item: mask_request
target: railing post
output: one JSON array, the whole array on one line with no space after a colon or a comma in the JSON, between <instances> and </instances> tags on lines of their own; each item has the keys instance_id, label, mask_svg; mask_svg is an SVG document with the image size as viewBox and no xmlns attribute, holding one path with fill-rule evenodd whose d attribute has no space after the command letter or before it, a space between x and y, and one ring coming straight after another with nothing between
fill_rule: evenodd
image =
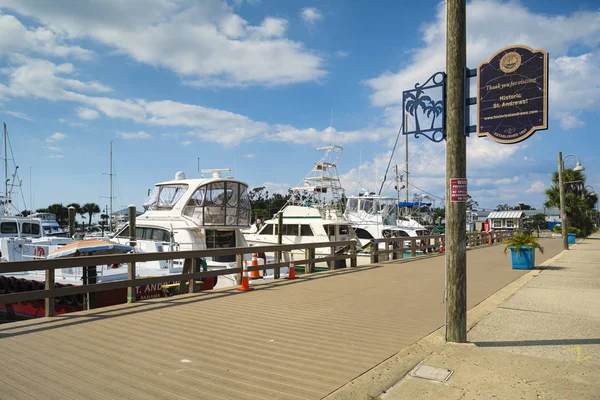
<instances>
[{"instance_id":1,"label":"railing post","mask_svg":"<svg viewBox=\"0 0 600 400\"><path fill-rule=\"evenodd\" d=\"M337 260L331 260L329 261L328 262L330 271L335 269L335 261ZM335 246L331 246L330 249L330 255L331 257L335 257Z\"/></svg>"},{"instance_id":2,"label":"railing post","mask_svg":"<svg viewBox=\"0 0 600 400\"><path fill-rule=\"evenodd\" d=\"M135 205L128 205L128 215L129 237L129 245L135 248L136 244L136 209ZM136 301L136 286L129 286L127 289L127 302L132 303ZM131 281L136 278L136 262L132 262L128 264L128 280Z\"/></svg>"},{"instance_id":3,"label":"railing post","mask_svg":"<svg viewBox=\"0 0 600 400\"><path fill-rule=\"evenodd\" d=\"M69 238L73 238L75 231L75 216L76 212L75 207L72 206L68 207L68 216Z\"/></svg>"},{"instance_id":4,"label":"railing post","mask_svg":"<svg viewBox=\"0 0 600 400\"><path fill-rule=\"evenodd\" d=\"M199 272L199 259L195 257L191 259L191 272L194 273ZM193 278L189 280L189 293L194 293L196 290L196 278Z\"/></svg>"},{"instance_id":5,"label":"railing post","mask_svg":"<svg viewBox=\"0 0 600 400\"><path fill-rule=\"evenodd\" d=\"M192 260L188 258L187 258L183 260L185 261L184 262L182 270L182 275L190 272L192 264ZM186 286L187 281L181 277L180 281L178 294L183 294L187 293Z\"/></svg>"},{"instance_id":6,"label":"railing post","mask_svg":"<svg viewBox=\"0 0 600 400\"><path fill-rule=\"evenodd\" d=\"M418 239L412 238L411 241L411 257L416 257L416 240Z\"/></svg>"},{"instance_id":7,"label":"railing post","mask_svg":"<svg viewBox=\"0 0 600 400\"><path fill-rule=\"evenodd\" d=\"M351 268L355 268L357 265L357 264L356 243L353 242L350 246L350 252L351 256L350 261L350 266Z\"/></svg>"},{"instance_id":8,"label":"railing post","mask_svg":"<svg viewBox=\"0 0 600 400\"><path fill-rule=\"evenodd\" d=\"M305 271L306 273L310 273L314 272L315 268L315 262L313 261L310 261L309 263L305 265ZM311 249L308 249L309 255L308 259L313 260L316 258L316 249L314 248L309 248Z\"/></svg>"},{"instance_id":9,"label":"railing post","mask_svg":"<svg viewBox=\"0 0 600 400\"><path fill-rule=\"evenodd\" d=\"M402 239L398 241L399 257L397 258L402 259L404 258L404 239Z\"/></svg>"},{"instance_id":10,"label":"railing post","mask_svg":"<svg viewBox=\"0 0 600 400\"><path fill-rule=\"evenodd\" d=\"M45 284L44 286L45 290L50 290L54 289L55 285L55 269L45 269ZM55 305L53 297L46 297L44 301L45 301L45 316L50 317L54 316L55 312Z\"/></svg>"},{"instance_id":11,"label":"railing post","mask_svg":"<svg viewBox=\"0 0 600 400\"><path fill-rule=\"evenodd\" d=\"M244 255L242 254L236 254L236 267L239 268L243 268L243 263ZM241 285L242 279L242 272L241 272L237 274L236 275L236 283L237 285ZM274 262L277 262L277 258L276 256L276 261Z\"/></svg>"},{"instance_id":12,"label":"railing post","mask_svg":"<svg viewBox=\"0 0 600 400\"><path fill-rule=\"evenodd\" d=\"M97 279L97 273L96 266L83 266L83 277L84 285L92 285L96 284ZM91 309L95 309L97 305L97 299L96 292L86 292L86 309L90 310Z\"/></svg>"},{"instance_id":13,"label":"railing post","mask_svg":"<svg viewBox=\"0 0 600 400\"><path fill-rule=\"evenodd\" d=\"M378 257L378 243L374 241L371 241L370 245L371 255L371 262L372 264L377 263L379 262Z\"/></svg>"}]
</instances>

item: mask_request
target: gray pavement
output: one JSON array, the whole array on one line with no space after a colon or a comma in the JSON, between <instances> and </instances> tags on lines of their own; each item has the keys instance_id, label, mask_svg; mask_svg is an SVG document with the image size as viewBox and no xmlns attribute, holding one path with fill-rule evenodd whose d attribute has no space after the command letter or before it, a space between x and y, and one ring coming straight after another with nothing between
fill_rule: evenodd
<instances>
[{"instance_id":1,"label":"gray pavement","mask_svg":"<svg viewBox=\"0 0 600 400\"><path fill-rule=\"evenodd\" d=\"M596 234L545 263L546 265L527 274L506 290L514 293L504 293L504 301L481 319L470 314L472 327L468 333L468 344L446 344L430 347L431 351L420 364L454 371L444 383L414 376L416 368L405 375L403 379L378 397L383 400L421 399L600 399L600 235ZM437 335L443 337L443 332L439 331Z\"/></svg>"}]
</instances>

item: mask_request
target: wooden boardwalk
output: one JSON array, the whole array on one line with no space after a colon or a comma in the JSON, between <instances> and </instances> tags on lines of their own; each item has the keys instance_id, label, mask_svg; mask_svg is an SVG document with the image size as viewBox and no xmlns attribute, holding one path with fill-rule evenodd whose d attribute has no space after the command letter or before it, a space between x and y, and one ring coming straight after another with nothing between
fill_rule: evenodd
<instances>
[{"instance_id":1,"label":"wooden boardwalk","mask_svg":"<svg viewBox=\"0 0 600 400\"><path fill-rule=\"evenodd\" d=\"M208 292L117 306L51 318L0 325L0 399L320 399L444 324L444 257L434 257L410 262L395 262L315 274L292 281L264 282L250 292L231 290ZM525 273L510 269L510 259L502 255L502 246L490 246L468 252L468 307L472 307ZM535 256L538 264L560 252L561 240L542 239L546 254Z\"/></svg>"}]
</instances>

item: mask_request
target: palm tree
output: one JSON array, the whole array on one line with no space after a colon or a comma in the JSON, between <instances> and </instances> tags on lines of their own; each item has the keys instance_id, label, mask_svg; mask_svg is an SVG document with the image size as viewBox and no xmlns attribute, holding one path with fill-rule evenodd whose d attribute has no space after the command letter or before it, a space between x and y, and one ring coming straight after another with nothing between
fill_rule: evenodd
<instances>
[{"instance_id":1,"label":"palm tree","mask_svg":"<svg viewBox=\"0 0 600 400\"><path fill-rule=\"evenodd\" d=\"M100 213L101 211L99 207L96 203L84 203L82 207L82 212L83 210L84 214L88 214L89 218L88 226L90 226L93 215L96 214Z\"/></svg>"},{"instance_id":2,"label":"palm tree","mask_svg":"<svg viewBox=\"0 0 600 400\"><path fill-rule=\"evenodd\" d=\"M440 99L440 101L430 102L426 109L427 111L426 115L429 119L433 114L433 117L430 129L433 129L436 118L442 114L443 112L443 103Z\"/></svg>"},{"instance_id":3,"label":"palm tree","mask_svg":"<svg viewBox=\"0 0 600 400\"><path fill-rule=\"evenodd\" d=\"M590 211L593 210L598 200L598 195L585 189L585 175L580 171L574 171L571 169L565 169L563 174L564 182L569 182L564 184L565 198L565 212L569 221L569 225L580 229L583 236L587 236L592 231L593 225L593 220L590 215ZM560 195L558 181L558 172L554 172L552 179L553 186L546 190L546 198L545 207L560 206Z\"/></svg>"},{"instance_id":4,"label":"palm tree","mask_svg":"<svg viewBox=\"0 0 600 400\"><path fill-rule=\"evenodd\" d=\"M407 93L407 101L405 107L410 114L415 117L416 131L420 131L420 126L418 118L416 114L420 107L423 111L426 111L429 103L431 103L431 98L428 96L423 96L424 92L421 90L416 90L416 93L410 92Z\"/></svg>"},{"instance_id":5,"label":"palm tree","mask_svg":"<svg viewBox=\"0 0 600 400\"><path fill-rule=\"evenodd\" d=\"M56 218L57 223L62 226L66 224L66 209L62 204L56 203L47 207L47 212L54 214Z\"/></svg>"}]
</instances>

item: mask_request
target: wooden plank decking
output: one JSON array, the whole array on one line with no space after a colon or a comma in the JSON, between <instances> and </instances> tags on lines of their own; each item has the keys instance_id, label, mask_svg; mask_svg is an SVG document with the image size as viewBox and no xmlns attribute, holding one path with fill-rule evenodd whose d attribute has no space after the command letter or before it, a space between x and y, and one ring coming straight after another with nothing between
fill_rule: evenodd
<instances>
[{"instance_id":1,"label":"wooden plank decking","mask_svg":"<svg viewBox=\"0 0 600 400\"><path fill-rule=\"evenodd\" d=\"M242 293L235 290L204 292L172 298L152 300L51 318L0 325L0 399L317 399L321 398L443 325L444 257L435 257L411 262L389 263L310 275L294 281L267 282L256 286L256 290ZM503 256L500 245L468 251L468 307L472 307L524 273L510 269L510 259ZM538 264L561 251L561 240L542 239L546 254L535 256Z\"/></svg>"}]
</instances>

